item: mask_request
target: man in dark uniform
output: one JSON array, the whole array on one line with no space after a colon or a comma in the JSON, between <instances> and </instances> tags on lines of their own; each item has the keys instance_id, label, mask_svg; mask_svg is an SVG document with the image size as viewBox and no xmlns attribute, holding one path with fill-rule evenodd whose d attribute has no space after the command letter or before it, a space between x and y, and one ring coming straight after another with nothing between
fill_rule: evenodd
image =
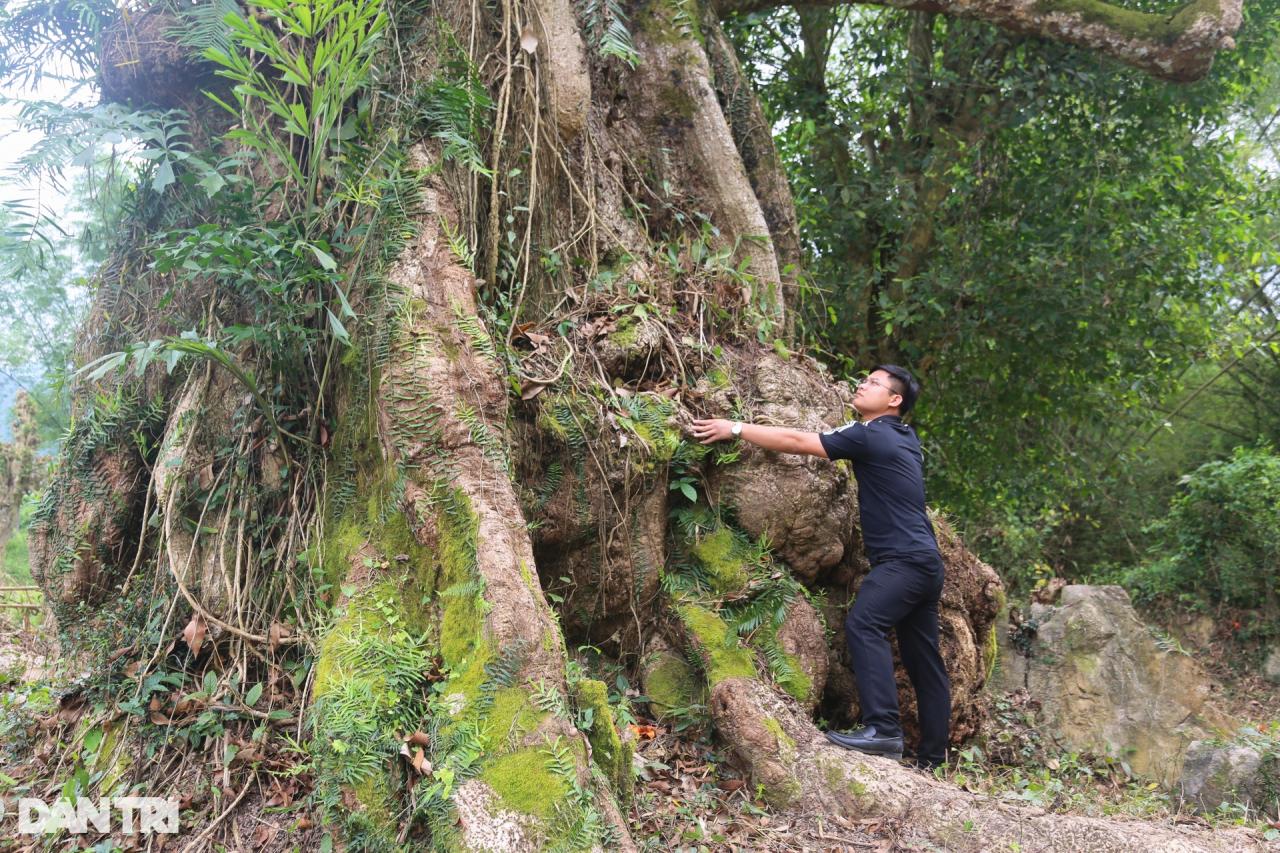
<instances>
[{"instance_id":1,"label":"man in dark uniform","mask_svg":"<svg viewBox=\"0 0 1280 853\"><path fill-rule=\"evenodd\" d=\"M896 630L900 654L917 695L921 734L917 764L928 769L944 762L950 715L950 683L938 647L938 604L943 586L944 568L925 504L922 451L914 431L902 419L918 397L919 384L908 371L895 365L881 365L858 384L853 404L863 419L822 433L712 419L693 421L693 434L705 444L737 437L771 451L851 460L858 487L862 537L872 570L864 579L845 621L846 637L862 710L862 726L850 732L827 732L828 739L841 747L899 759L904 749L888 630Z\"/></svg>"}]
</instances>

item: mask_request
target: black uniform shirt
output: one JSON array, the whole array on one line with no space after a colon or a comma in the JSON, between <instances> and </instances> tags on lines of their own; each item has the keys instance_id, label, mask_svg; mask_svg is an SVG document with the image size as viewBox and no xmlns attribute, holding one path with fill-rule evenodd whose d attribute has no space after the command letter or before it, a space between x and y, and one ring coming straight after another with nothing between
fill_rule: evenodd
<instances>
[{"instance_id":1,"label":"black uniform shirt","mask_svg":"<svg viewBox=\"0 0 1280 853\"><path fill-rule=\"evenodd\" d=\"M932 525L926 511L922 453L919 441L913 430L896 415L884 415L868 423L854 422L820 434L820 440L829 459L851 459L858 486L862 536L867 556L873 565L889 559L938 554L938 549Z\"/></svg>"}]
</instances>

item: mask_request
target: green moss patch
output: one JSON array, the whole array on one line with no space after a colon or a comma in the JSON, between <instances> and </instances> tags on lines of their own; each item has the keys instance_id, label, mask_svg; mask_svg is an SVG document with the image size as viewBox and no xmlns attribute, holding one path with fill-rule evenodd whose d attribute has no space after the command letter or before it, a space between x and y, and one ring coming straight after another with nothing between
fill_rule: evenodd
<instances>
[{"instance_id":1,"label":"green moss patch","mask_svg":"<svg viewBox=\"0 0 1280 853\"><path fill-rule=\"evenodd\" d=\"M776 739L780 750L785 758L790 755L794 755L796 744L793 738L788 735L775 718L771 717L765 717L764 725Z\"/></svg>"},{"instance_id":2,"label":"green moss patch","mask_svg":"<svg viewBox=\"0 0 1280 853\"><path fill-rule=\"evenodd\" d=\"M747 585L748 577L746 550L730 528L721 525L692 544L690 552L704 569L715 591L723 595L739 591Z\"/></svg>"},{"instance_id":3,"label":"green moss patch","mask_svg":"<svg viewBox=\"0 0 1280 853\"><path fill-rule=\"evenodd\" d=\"M736 632L723 620L710 610L695 604L684 603L677 606L677 612L697 645L706 670L708 684L711 688L725 679L735 677L753 678L757 675L751 651L740 645Z\"/></svg>"},{"instance_id":4,"label":"green moss patch","mask_svg":"<svg viewBox=\"0 0 1280 853\"><path fill-rule=\"evenodd\" d=\"M499 689L494 695L491 706L482 728L482 738L488 750L499 750L506 742L517 742L524 736L536 729L546 714L534 705L527 690L515 687Z\"/></svg>"},{"instance_id":5,"label":"green moss patch","mask_svg":"<svg viewBox=\"0 0 1280 853\"><path fill-rule=\"evenodd\" d=\"M555 813L556 805L565 800L569 792L567 784L548 769L548 759L542 751L536 748L526 748L509 753L490 762L481 775L482 780L497 794L504 808L537 817L544 821L549 821Z\"/></svg>"},{"instance_id":6,"label":"green moss patch","mask_svg":"<svg viewBox=\"0 0 1280 853\"><path fill-rule=\"evenodd\" d=\"M778 684L791 696L801 702L805 702L809 700L813 691L813 683L811 677L805 672L798 657L784 653L790 671L778 680Z\"/></svg>"},{"instance_id":7,"label":"green moss patch","mask_svg":"<svg viewBox=\"0 0 1280 853\"><path fill-rule=\"evenodd\" d=\"M700 11L696 0L656 0L635 17L636 23L656 41L665 44L680 44L692 40L705 47L705 39L699 19Z\"/></svg>"},{"instance_id":8,"label":"green moss patch","mask_svg":"<svg viewBox=\"0 0 1280 853\"><path fill-rule=\"evenodd\" d=\"M681 657L668 653L656 664L646 671L644 683L645 693L648 698L651 712L659 719L670 719L673 710L686 708L695 704L704 704L706 699L703 680Z\"/></svg>"},{"instance_id":9,"label":"green moss patch","mask_svg":"<svg viewBox=\"0 0 1280 853\"><path fill-rule=\"evenodd\" d=\"M1037 11L1079 15L1082 20L1104 24L1113 29L1141 38L1172 44L1200 17L1206 15L1217 17L1220 13L1219 0L1198 0L1183 7L1174 15L1147 13L1124 8L1099 0L1043 0L1037 7Z\"/></svg>"},{"instance_id":10,"label":"green moss patch","mask_svg":"<svg viewBox=\"0 0 1280 853\"><path fill-rule=\"evenodd\" d=\"M603 682L593 679L583 679L576 684L575 696L579 709L591 709L592 720L588 735L594 761L603 770L623 808L629 804L634 792L634 778L632 769L633 745L622 740L614 721L612 709L608 703L607 687Z\"/></svg>"}]
</instances>

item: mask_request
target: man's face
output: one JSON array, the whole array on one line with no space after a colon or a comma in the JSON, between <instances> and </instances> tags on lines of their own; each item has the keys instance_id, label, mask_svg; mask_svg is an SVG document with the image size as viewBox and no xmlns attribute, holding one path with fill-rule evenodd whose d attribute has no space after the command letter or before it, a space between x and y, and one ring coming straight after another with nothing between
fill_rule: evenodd
<instances>
[{"instance_id":1,"label":"man's face","mask_svg":"<svg viewBox=\"0 0 1280 853\"><path fill-rule=\"evenodd\" d=\"M893 388L893 378L886 372L882 370L876 370L860 382L855 392L854 403L859 412L867 413L883 412L890 408L901 404L902 398Z\"/></svg>"}]
</instances>

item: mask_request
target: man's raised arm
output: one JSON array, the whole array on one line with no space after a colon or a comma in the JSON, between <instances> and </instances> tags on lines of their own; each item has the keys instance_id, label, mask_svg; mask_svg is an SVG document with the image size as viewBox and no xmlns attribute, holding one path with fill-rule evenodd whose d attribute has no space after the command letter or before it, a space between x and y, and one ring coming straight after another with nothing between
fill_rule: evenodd
<instances>
[{"instance_id":1,"label":"man's raised arm","mask_svg":"<svg viewBox=\"0 0 1280 853\"><path fill-rule=\"evenodd\" d=\"M742 423L721 419L693 420L693 435L703 444L709 444L735 437L734 426L741 426L736 436L764 449L778 452L810 455L822 458L829 458L817 433L788 428Z\"/></svg>"}]
</instances>

